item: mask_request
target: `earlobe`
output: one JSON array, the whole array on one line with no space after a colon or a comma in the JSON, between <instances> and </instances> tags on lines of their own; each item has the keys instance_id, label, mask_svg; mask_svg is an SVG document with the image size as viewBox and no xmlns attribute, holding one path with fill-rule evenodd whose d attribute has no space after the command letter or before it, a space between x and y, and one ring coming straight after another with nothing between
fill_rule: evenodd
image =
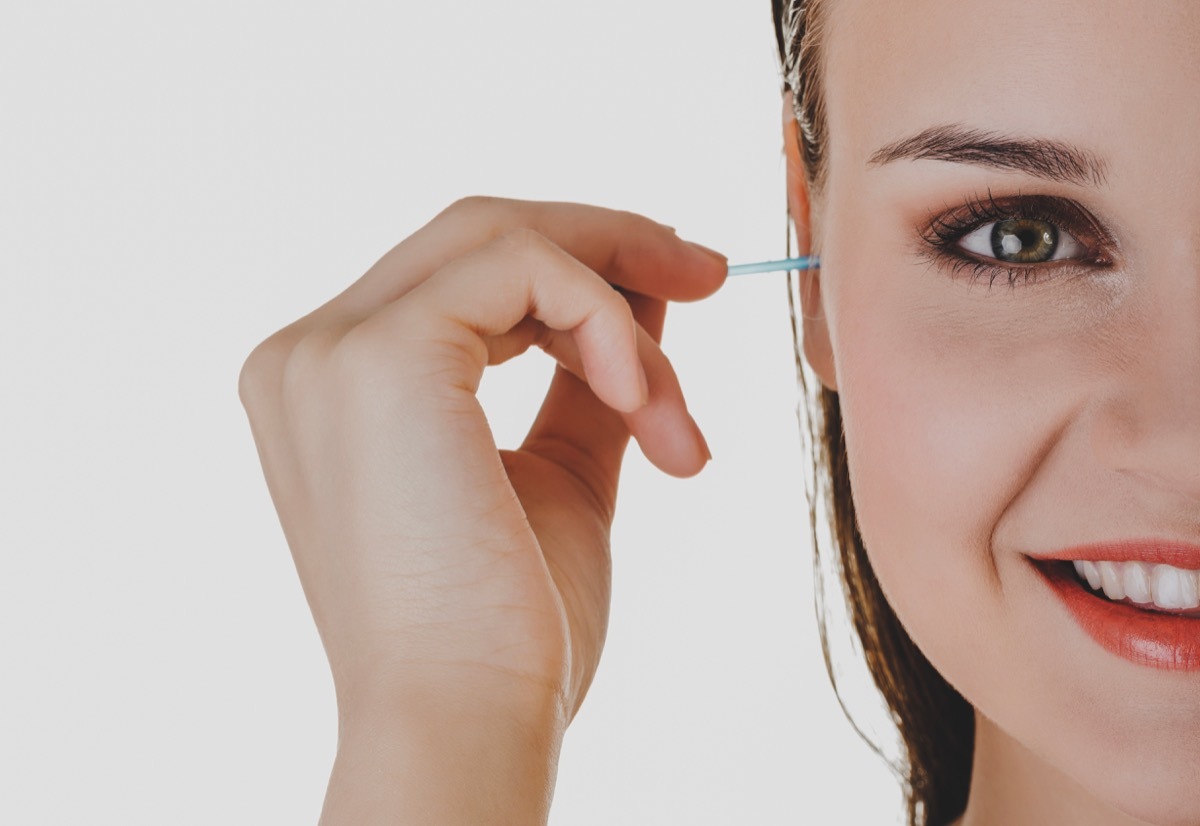
<instances>
[{"instance_id":1,"label":"earlobe","mask_svg":"<svg viewBox=\"0 0 1200 826\"><path fill-rule=\"evenodd\" d=\"M827 321L821 305L819 275L818 271L801 272L802 338L804 357L823 385L831 391L837 392L836 375Z\"/></svg>"},{"instance_id":2,"label":"earlobe","mask_svg":"<svg viewBox=\"0 0 1200 826\"><path fill-rule=\"evenodd\" d=\"M837 391L831 343L821 293L821 269L800 272L800 297L801 301L804 357L823 385L832 391ZM810 203L807 179L800 152L799 132L794 112L792 92L788 91L783 95L783 130L787 168L787 195L789 215L794 226L799 247L797 255L811 254Z\"/></svg>"}]
</instances>

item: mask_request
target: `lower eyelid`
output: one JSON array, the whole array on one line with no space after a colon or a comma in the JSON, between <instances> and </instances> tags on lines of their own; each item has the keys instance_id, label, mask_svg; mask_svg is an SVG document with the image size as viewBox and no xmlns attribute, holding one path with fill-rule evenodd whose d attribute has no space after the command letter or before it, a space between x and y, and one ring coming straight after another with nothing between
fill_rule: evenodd
<instances>
[{"instance_id":1,"label":"lower eyelid","mask_svg":"<svg viewBox=\"0 0 1200 826\"><path fill-rule=\"evenodd\" d=\"M1112 263L1101 259L1052 259L1046 262L1034 264L1016 264L989 257L983 258L957 248L953 243L948 246L927 243L925 247L917 251L917 258L942 271L955 280L971 285L981 282L988 288L995 286L1033 286L1042 281L1055 282L1093 273L1098 267L1108 268Z\"/></svg>"},{"instance_id":2,"label":"lower eyelid","mask_svg":"<svg viewBox=\"0 0 1200 826\"><path fill-rule=\"evenodd\" d=\"M1064 276L1063 270L1068 278L1077 268L1069 264L1065 267L1046 264L1021 266L1017 265L1010 265L994 260L989 262L976 259L960 258L949 253L940 253L952 259L942 265L948 267L953 277L973 285L978 282L985 282L990 289L998 280L1012 287L1024 284L1031 284L1044 279L1053 280Z\"/></svg>"}]
</instances>

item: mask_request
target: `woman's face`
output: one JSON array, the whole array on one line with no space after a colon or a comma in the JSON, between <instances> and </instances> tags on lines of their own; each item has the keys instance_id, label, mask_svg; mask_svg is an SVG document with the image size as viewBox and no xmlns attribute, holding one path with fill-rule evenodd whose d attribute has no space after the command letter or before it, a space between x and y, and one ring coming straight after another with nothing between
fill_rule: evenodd
<instances>
[{"instance_id":1,"label":"woman's face","mask_svg":"<svg viewBox=\"0 0 1200 826\"><path fill-rule=\"evenodd\" d=\"M1196 823L1200 813L1200 619L1187 620L1193 646L1127 634L1107 619L1108 648L1087 633L1028 557L1085 544L1145 538L1200 543L1200 4L1189 0L1041 0L998 5L990 0L827 0L825 91L829 132L827 189L812 213L822 262L819 299L826 317L831 364L810 341L809 359L840 396L852 484L862 536L883 590L907 629L934 665L983 715L980 732L1009 770L1018 764L1070 810L1121 820L1109 807L1154 823ZM904 140L943 126L938 158L913 158ZM984 147L981 138L1014 142ZM1018 146L1031 139L1062 144ZM1200 568L1200 556L1179 567Z\"/></svg>"}]
</instances>

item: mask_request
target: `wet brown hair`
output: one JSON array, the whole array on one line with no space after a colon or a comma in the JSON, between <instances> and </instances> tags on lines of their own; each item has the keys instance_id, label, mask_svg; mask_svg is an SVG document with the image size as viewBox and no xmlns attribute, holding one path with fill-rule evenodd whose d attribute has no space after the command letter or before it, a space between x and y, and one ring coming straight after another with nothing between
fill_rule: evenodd
<instances>
[{"instance_id":1,"label":"wet brown hair","mask_svg":"<svg viewBox=\"0 0 1200 826\"><path fill-rule=\"evenodd\" d=\"M908 635L880 588L859 533L851 488L838 394L815 382L816 393L809 393L792 288L789 280L789 299L798 378L805 402L806 442L813 458L808 500L813 547L817 615L827 673L844 713L860 735L901 780L909 826L945 826L963 813L968 798L976 723L972 706L937 672ZM826 154L829 139L822 85L824 11L831 0L772 0L776 39L783 75L783 92L793 92L802 159L812 203L818 202L828 174ZM867 736L845 706L831 662L823 595L822 560L818 538L818 501L828 517L832 564L871 677L885 702L905 748L898 765L887 759L880 746Z\"/></svg>"}]
</instances>

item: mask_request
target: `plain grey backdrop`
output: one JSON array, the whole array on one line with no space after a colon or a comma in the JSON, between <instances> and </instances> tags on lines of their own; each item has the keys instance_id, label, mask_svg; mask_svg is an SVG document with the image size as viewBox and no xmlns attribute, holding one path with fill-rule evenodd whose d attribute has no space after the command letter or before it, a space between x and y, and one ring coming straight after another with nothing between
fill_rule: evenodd
<instances>
[{"instance_id":1,"label":"plain grey backdrop","mask_svg":"<svg viewBox=\"0 0 1200 826\"><path fill-rule=\"evenodd\" d=\"M315 823L335 747L335 707L327 665L265 483L235 385L243 360L258 342L341 291L388 249L455 199L472 193L586 202L642 212L739 261L784 257L786 222L778 73L768 0L700 4L666 0L468 2L9 2L0 13L0 395L0 664L0 822L15 824ZM900 793L890 773L845 720L824 671L816 627L786 277L780 273L733 280L709 300L670 307L663 344L716 458L696 479L665 477L630 443L613 537L614 603L602 667L563 747L551 824L900 823ZM487 373L480 393L500 445L515 448L539 405L554 363L538 350ZM845 670L847 703L886 740L886 726L840 625L832 626L834 653Z\"/></svg>"}]
</instances>

